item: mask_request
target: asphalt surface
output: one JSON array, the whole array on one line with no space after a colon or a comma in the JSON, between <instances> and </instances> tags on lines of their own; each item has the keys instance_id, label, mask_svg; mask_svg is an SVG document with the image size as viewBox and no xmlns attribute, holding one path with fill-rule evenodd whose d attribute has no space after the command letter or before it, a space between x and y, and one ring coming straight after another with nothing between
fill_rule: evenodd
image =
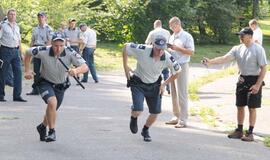
<instances>
[{"instance_id":1,"label":"asphalt surface","mask_svg":"<svg viewBox=\"0 0 270 160\"><path fill-rule=\"evenodd\" d=\"M96 84L92 81L85 84L86 90L82 89L74 83L66 92L64 101L58 113L57 118L56 133L57 141L49 143L44 142L40 142L35 127L41 122L45 109L45 104L39 96L27 96L24 94L30 90L30 82L24 80L23 97L29 101L26 103L12 102L12 92L11 88L6 88L7 92L6 98L7 102L0 102L0 160L102 160L177 160L181 159L200 160L243 160L253 160L257 159L264 160L269 160L270 154L270 149L264 146L262 142L258 140L250 143L239 140L228 139L226 134L210 128L200 121L199 117L190 117L189 127L182 129L176 129L172 126L167 126L163 123L171 117L171 104L170 97L166 95L163 98L163 113L159 116L157 121L150 129L150 134L153 141L149 143L143 141L140 132L148 114L148 110L146 107L144 113L138 118L139 130L138 134L132 134L129 129L130 110L131 98L129 89L125 87L125 79L123 73L100 73L100 83ZM197 76L202 72L199 68L191 67L192 73L198 70Z\"/></svg>"}]
</instances>

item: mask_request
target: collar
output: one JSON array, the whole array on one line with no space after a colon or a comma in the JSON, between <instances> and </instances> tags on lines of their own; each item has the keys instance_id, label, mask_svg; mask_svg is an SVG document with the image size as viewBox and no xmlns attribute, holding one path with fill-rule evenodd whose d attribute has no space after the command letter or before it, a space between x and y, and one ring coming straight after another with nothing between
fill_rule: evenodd
<instances>
[{"instance_id":1,"label":"collar","mask_svg":"<svg viewBox=\"0 0 270 160\"><path fill-rule=\"evenodd\" d=\"M38 26L38 28L42 28L42 29L47 27L47 24L44 24L42 27L39 23Z\"/></svg>"},{"instance_id":2,"label":"collar","mask_svg":"<svg viewBox=\"0 0 270 160\"><path fill-rule=\"evenodd\" d=\"M52 47L50 47L49 56L54 57L55 56L53 51ZM62 57L66 56L65 48L62 53L61 52L60 57Z\"/></svg>"},{"instance_id":3,"label":"collar","mask_svg":"<svg viewBox=\"0 0 270 160\"><path fill-rule=\"evenodd\" d=\"M165 50L164 53L160 58L160 61L164 61L166 59L165 54ZM154 55L153 51L154 52L152 48L150 55L151 58L153 58L153 53Z\"/></svg>"},{"instance_id":4,"label":"collar","mask_svg":"<svg viewBox=\"0 0 270 160\"><path fill-rule=\"evenodd\" d=\"M76 27L72 29L72 28L69 27L68 30L76 30Z\"/></svg>"}]
</instances>

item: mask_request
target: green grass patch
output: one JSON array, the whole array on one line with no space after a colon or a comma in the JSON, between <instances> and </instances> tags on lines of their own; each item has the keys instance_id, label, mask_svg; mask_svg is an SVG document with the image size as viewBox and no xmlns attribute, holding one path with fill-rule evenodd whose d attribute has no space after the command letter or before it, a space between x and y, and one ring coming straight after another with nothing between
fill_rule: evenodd
<instances>
[{"instance_id":1,"label":"green grass patch","mask_svg":"<svg viewBox=\"0 0 270 160\"><path fill-rule=\"evenodd\" d=\"M200 117L204 123L205 123L213 127L217 127L217 123L216 116L217 116L216 112L212 108L205 106L198 106L200 107L192 108L190 109L189 112L191 116L196 116L196 115L200 116Z\"/></svg>"},{"instance_id":2,"label":"green grass patch","mask_svg":"<svg viewBox=\"0 0 270 160\"><path fill-rule=\"evenodd\" d=\"M228 68L223 70L208 74L190 82L188 88L189 98L193 101L199 101L199 98L197 94L199 88L206 84L214 81L219 78L226 77L224 76L232 75L237 73L237 69L234 67L230 67Z\"/></svg>"},{"instance_id":3,"label":"green grass patch","mask_svg":"<svg viewBox=\"0 0 270 160\"><path fill-rule=\"evenodd\" d=\"M265 136L264 141L265 146L270 147L270 137L266 137Z\"/></svg>"}]
</instances>

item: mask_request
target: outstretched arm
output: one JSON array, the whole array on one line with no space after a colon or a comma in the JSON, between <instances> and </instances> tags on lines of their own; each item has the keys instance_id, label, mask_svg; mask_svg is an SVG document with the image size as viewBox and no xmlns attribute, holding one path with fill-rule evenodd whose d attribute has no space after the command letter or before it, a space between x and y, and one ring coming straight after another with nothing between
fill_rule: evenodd
<instances>
[{"instance_id":1,"label":"outstretched arm","mask_svg":"<svg viewBox=\"0 0 270 160\"><path fill-rule=\"evenodd\" d=\"M226 55L218 57L211 59L204 57L202 61L202 62L204 65L217 64L221 64L231 61L233 58L231 55L227 54Z\"/></svg>"}]
</instances>

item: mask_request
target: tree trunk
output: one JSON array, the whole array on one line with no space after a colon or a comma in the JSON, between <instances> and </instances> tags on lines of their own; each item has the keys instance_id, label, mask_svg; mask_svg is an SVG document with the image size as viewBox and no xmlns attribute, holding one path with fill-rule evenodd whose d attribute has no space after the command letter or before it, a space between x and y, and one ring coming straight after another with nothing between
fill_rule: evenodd
<instances>
[{"instance_id":1,"label":"tree trunk","mask_svg":"<svg viewBox=\"0 0 270 160\"><path fill-rule=\"evenodd\" d=\"M253 0L253 7L252 14L253 18L258 18L259 14L259 0Z\"/></svg>"}]
</instances>

